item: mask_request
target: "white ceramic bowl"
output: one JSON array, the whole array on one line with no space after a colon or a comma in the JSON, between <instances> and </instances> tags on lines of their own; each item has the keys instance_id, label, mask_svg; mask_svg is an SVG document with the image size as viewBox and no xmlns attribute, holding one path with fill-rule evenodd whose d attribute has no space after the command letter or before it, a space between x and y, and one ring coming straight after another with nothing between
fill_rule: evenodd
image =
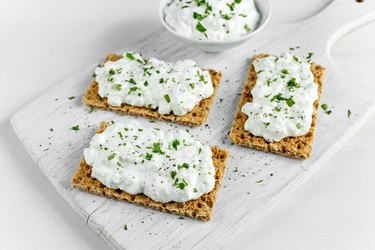
<instances>
[{"instance_id":1,"label":"white ceramic bowl","mask_svg":"<svg viewBox=\"0 0 375 250\"><path fill-rule=\"evenodd\" d=\"M190 38L182 35L178 33L172 28L168 24L165 19L164 13L163 11L167 4L173 0L161 0L159 7L159 16L160 20L166 29L176 37L188 45L195 48L208 52L219 52L227 50L237 46L242 43L249 39L255 35L263 29L268 22L270 18L271 14L271 8L268 0L254 0L256 6L261 16L261 20L257 29L242 37L234 39L222 41L203 41Z\"/></svg>"}]
</instances>

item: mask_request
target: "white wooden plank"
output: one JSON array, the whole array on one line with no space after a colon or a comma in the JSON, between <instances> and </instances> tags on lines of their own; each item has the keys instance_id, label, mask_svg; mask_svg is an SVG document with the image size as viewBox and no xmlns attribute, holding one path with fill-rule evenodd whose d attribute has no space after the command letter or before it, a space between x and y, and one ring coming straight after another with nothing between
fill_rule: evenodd
<instances>
[{"instance_id":1,"label":"white wooden plank","mask_svg":"<svg viewBox=\"0 0 375 250\"><path fill-rule=\"evenodd\" d=\"M264 31L247 43L235 49L218 54L203 53L197 50L187 47L163 30L159 30L135 45L125 49L142 52L146 56L153 56L170 61L193 57L201 66L214 68L222 71L224 76L206 125L188 130L203 142L229 149L231 155L216 205L212 221L206 223L189 219L179 220L177 216L155 211L134 205L89 194L70 188L70 179L82 157L82 150L93 136L97 123L102 120L119 120L124 121L135 119L147 126L156 126L145 119L118 115L103 111L95 111L90 114L87 109L80 101L81 96L90 81L94 64L78 74L67 79L12 116L13 127L28 151L62 196L87 220L88 224L106 240L114 248L142 247L157 248L181 247L188 248L215 248L232 239L251 225L274 206L297 188L323 164L362 124L374 109L374 100L356 85L347 80L344 75L336 70L329 57L329 46L345 31L375 18L374 9L375 3L367 1L361 5L342 0L336 0L326 9L313 18L300 23L277 25L271 23ZM301 47L294 52L304 57L309 51L314 53L313 60L327 67L327 74L323 92L322 103L326 103L334 109L330 117L320 112L312 157L306 161L295 160L261 152L231 144L227 135L229 131L249 65L248 59L254 53L279 53L297 45ZM185 129L186 127L157 121L156 125L166 129ZM335 11L346 11L350 8L350 15L330 15ZM78 124L82 127L78 133L68 128ZM349 120L346 115L347 109L351 109L353 115ZM124 224L128 225L129 231L122 230ZM68 96L78 96L73 100L68 100ZM232 172L237 168L239 172Z\"/></svg>"}]
</instances>

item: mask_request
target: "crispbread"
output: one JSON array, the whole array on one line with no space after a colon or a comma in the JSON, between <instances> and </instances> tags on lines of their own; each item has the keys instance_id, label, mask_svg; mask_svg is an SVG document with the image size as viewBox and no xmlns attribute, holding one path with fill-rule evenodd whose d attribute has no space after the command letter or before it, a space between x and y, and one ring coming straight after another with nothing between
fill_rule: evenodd
<instances>
[{"instance_id":1,"label":"crispbread","mask_svg":"<svg viewBox=\"0 0 375 250\"><path fill-rule=\"evenodd\" d=\"M221 72L217 72L213 69L209 69L210 74L214 89L214 94L208 98L203 100L198 104L194 107L192 111L182 116L179 116L172 114L165 115L159 114L157 109L152 109L145 107L140 107L124 104L118 107L109 105L106 97L103 98L99 96L98 91L98 83L94 80L89 86L83 96L82 101L86 104L90 106L96 107L101 109L108 110L130 115L142 116L146 118L169 121L185 125L194 126L200 125L204 123L208 117L209 111L221 79ZM121 59L123 55L108 54L105 61L115 61Z\"/></svg>"},{"instance_id":2,"label":"crispbread","mask_svg":"<svg viewBox=\"0 0 375 250\"><path fill-rule=\"evenodd\" d=\"M212 211L224 172L227 160L229 155L227 151L221 149L215 146L211 146L213 163L216 170L215 177L216 181L213 190L195 200L188 201L183 203L173 202L163 203L154 201L150 198L142 194L132 195L124 191L117 189L117 190L106 187L98 180L92 177L91 178L92 167L86 163L84 159L81 161L78 169L72 178L72 186L92 193L120 200L124 200L133 203L159 210L186 216L205 221L211 220ZM108 123L102 121L96 133L101 133L107 128Z\"/></svg>"},{"instance_id":3,"label":"crispbread","mask_svg":"<svg viewBox=\"0 0 375 250\"><path fill-rule=\"evenodd\" d=\"M316 124L317 113L319 105L320 98L322 91L322 83L325 70L322 66L311 62L311 70L314 76L314 80L318 85L318 94L319 98L314 102L314 109L311 126L309 132L303 136L285 138L278 142L268 142L263 137L255 136L244 130L244 124L248 117L247 115L243 113L241 109L245 103L252 101L251 89L255 86L257 76L253 64L251 64L249 73L248 74L248 78L244 86L240 101L230 134L232 141L238 144L262 150L267 152L271 152L290 157L305 159L310 157ZM259 55L254 55L253 60L269 56L266 54L261 54Z\"/></svg>"}]
</instances>

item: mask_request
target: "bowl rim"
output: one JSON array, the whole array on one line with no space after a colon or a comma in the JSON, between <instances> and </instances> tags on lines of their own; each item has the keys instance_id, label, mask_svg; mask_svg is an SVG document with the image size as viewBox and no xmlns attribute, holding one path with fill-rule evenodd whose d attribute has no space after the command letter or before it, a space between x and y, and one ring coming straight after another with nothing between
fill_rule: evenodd
<instances>
[{"instance_id":1,"label":"bowl rim","mask_svg":"<svg viewBox=\"0 0 375 250\"><path fill-rule=\"evenodd\" d=\"M169 3L175 0L161 0L159 4L159 18L164 27L170 32L176 36L184 40L187 40L195 43L204 44L230 44L240 42L245 40L253 36L263 29L268 23L270 19L272 13L272 9L269 0L260 0L265 2L267 6L269 11L267 16L265 16L264 22L253 31L244 36L238 38L221 41L199 40L195 39L182 35L178 33L171 27L169 25L165 19L163 10L167 3ZM263 13L260 12L261 16L261 21L263 21Z\"/></svg>"}]
</instances>

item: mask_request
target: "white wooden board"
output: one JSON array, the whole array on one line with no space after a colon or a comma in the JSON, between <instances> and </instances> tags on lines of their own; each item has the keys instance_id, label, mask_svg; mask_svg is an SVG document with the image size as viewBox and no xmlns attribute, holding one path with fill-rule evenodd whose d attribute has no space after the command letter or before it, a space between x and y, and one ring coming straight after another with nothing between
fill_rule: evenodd
<instances>
[{"instance_id":1,"label":"white wooden board","mask_svg":"<svg viewBox=\"0 0 375 250\"><path fill-rule=\"evenodd\" d=\"M90 194L71 188L70 180L82 157L82 151L93 135L99 121L106 120L128 121L135 118L146 126L150 126L149 120L127 116L121 116L108 112L96 110L92 113L80 101L82 94L89 83L94 69L98 62L65 80L16 113L11 121L15 131L27 150L57 190L102 238L114 248L216 248L222 246L246 229L284 198L296 189L324 163L363 123L375 108L374 99L369 96L356 84L351 82L334 67L329 54L330 47L339 37L354 28L375 19L375 2L368 0L361 4L348 0L336 0L315 17L303 22L279 25L271 23L253 39L245 44L232 50L218 54L204 53L188 47L176 40L164 30L158 30L135 45L122 49L140 52L146 56L153 56L170 61L191 57L204 67L210 67L223 71L223 79L213 105L206 125L188 130L203 142L229 149L231 155L214 211L213 219L207 223L186 218L182 220L177 216ZM301 47L291 52L301 56L307 56L308 52L314 52L313 60L326 67L327 71L321 103L327 103L333 110L332 115L326 115L320 109L312 157L304 161L291 159L246 148L231 144L228 134L249 66L249 59L253 53L269 53L278 54L297 46ZM186 127L163 122L158 122L151 125L166 128L186 129ZM78 124L81 129L77 133L69 128ZM347 118L347 109L352 110L352 116ZM76 96L75 100L68 100L69 96ZM126 223L128 230L122 229Z\"/></svg>"}]
</instances>

